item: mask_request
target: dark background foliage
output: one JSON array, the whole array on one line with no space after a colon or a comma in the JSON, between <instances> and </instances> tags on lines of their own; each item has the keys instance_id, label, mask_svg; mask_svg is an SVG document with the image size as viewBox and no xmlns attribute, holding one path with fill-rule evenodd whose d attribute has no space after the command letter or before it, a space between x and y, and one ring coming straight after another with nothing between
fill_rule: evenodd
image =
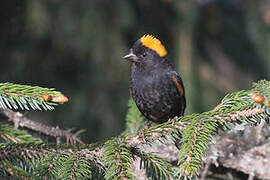
<instances>
[{"instance_id":1,"label":"dark background foliage","mask_svg":"<svg viewBox=\"0 0 270 180\"><path fill-rule=\"evenodd\" d=\"M270 3L265 0L196 0L190 1L158 0L127 0L123 1L93 0L66 1L62 0L23 0L6 1L1 2L0 11L0 78L1 82L9 82L47 87L54 87L69 97L69 103L63 105L52 112L30 112L29 116L44 123L66 128L85 129L84 141L91 142L108 138L117 135L125 129L125 116L129 94L129 63L124 61L122 57L139 37L147 33L153 34L161 40L167 49L170 59L183 77L186 90L188 106L187 113L204 111L213 108L225 94L237 90L251 87L251 82L263 78L269 78L270 65L269 60L270 56L269 49Z\"/></svg>"}]
</instances>

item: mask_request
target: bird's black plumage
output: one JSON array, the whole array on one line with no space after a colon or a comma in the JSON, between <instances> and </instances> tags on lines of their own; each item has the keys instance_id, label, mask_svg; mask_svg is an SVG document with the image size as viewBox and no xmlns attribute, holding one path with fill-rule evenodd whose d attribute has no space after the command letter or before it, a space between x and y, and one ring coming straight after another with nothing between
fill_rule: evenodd
<instances>
[{"instance_id":1,"label":"bird's black plumage","mask_svg":"<svg viewBox=\"0 0 270 180\"><path fill-rule=\"evenodd\" d=\"M149 120L154 122L159 123L165 122L172 118L176 116L183 116L186 105L185 94L183 83L180 76L174 69L171 64L166 55L161 57L159 51L155 46L151 46L151 41L149 46L149 44L143 45L142 39L135 42L129 53L125 58L130 60L132 62L131 69L131 90L132 96L138 108L145 117ZM154 39L156 38L150 36Z\"/></svg>"}]
</instances>

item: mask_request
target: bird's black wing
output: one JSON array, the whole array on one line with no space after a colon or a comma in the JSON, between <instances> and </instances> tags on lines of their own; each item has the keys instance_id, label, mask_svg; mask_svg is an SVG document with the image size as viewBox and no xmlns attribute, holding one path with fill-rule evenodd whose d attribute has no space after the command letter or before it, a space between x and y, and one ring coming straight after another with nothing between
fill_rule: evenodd
<instances>
[{"instance_id":1,"label":"bird's black wing","mask_svg":"<svg viewBox=\"0 0 270 180\"><path fill-rule=\"evenodd\" d=\"M179 100L180 104L179 103L181 109L181 113L179 114L183 115L184 113L184 111L186 107L185 91L184 87L183 82L179 74L175 71L170 71L169 73L169 77L170 77L177 90L177 91L180 96Z\"/></svg>"}]
</instances>

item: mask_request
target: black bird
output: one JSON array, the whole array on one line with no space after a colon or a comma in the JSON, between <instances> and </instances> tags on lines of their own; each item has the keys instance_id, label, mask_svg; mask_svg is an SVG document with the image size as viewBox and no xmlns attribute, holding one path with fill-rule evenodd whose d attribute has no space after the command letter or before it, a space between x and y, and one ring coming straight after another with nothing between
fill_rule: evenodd
<instances>
[{"instance_id":1,"label":"black bird","mask_svg":"<svg viewBox=\"0 0 270 180\"><path fill-rule=\"evenodd\" d=\"M131 69L131 82L130 95L134 100L137 106L140 111L148 120L156 123L160 123L165 122L172 118L176 116L183 116L186 105L184 85L180 76L175 70L172 66L170 61L167 58L167 52L165 48L162 44L158 39L151 35L144 35L138 40L134 44L129 53L123 58L132 62Z\"/></svg>"}]
</instances>

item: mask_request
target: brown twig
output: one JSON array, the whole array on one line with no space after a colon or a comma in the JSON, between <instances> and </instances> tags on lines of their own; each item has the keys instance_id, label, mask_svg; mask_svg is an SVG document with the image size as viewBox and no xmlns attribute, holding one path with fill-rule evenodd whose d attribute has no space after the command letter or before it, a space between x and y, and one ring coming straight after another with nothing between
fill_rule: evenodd
<instances>
[{"instance_id":1,"label":"brown twig","mask_svg":"<svg viewBox=\"0 0 270 180\"><path fill-rule=\"evenodd\" d=\"M201 175L200 180L206 180L206 179L208 172L213 160L211 158L207 161L206 161L205 165L202 170L201 173Z\"/></svg>"},{"instance_id":2,"label":"brown twig","mask_svg":"<svg viewBox=\"0 0 270 180\"><path fill-rule=\"evenodd\" d=\"M7 109L3 110L1 110L1 113L7 117L9 118L9 120L13 122L16 129L20 127L22 127L39 132L40 132L46 135L54 137L57 139L60 137L64 137L67 139L67 143L77 143L84 144L78 137L77 138L78 134L73 134L66 130L59 129L58 127L54 127L48 126L38 122L36 122L26 117L21 113L19 112L15 112L11 110Z\"/></svg>"},{"instance_id":3,"label":"brown twig","mask_svg":"<svg viewBox=\"0 0 270 180\"><path fill-rule=\"evenodd\" d=\"M185 127L185 123L177 122L177 125L176 123L177 119L172 119L167 126L161 126L157 128L153 131L152 130L148 128L146 129L142 129L142 131L137 134L128 137L126 143L133 147L138 147L138 146L147 142L156 140L163 136L165 136L174 132L178 131L182 131ZM170 126L173 125L174 127Z\"/></svg>"}]
</instances>

